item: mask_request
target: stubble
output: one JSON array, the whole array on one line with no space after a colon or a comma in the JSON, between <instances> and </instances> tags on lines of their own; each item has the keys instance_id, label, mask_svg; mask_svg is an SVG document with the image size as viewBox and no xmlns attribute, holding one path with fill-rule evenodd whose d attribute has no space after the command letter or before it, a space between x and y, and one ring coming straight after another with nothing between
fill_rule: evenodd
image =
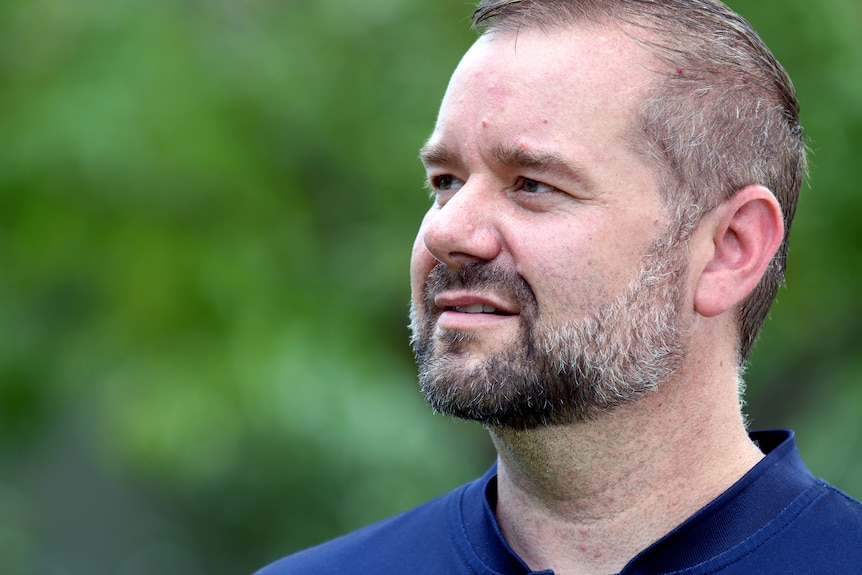
<instances>
[{"instance_id":1,"label":"stubble","mask_svg":"<svg viewBox=\"0 0 862 575\"><path fill-rule=\"evenodd\" d=\"M424 396L435 411L492 427L520 430L585 421L638 398L654 389L677 369L685 357L688 341L688 329L681 317L687 259L686 244L672 234L652 245L634 279L620 295L585 316L556 326L544 323L535 296L524 278L496 261L470 263L454 271L439 263L428 276L421 311L411 307L411 341L419 368L419 383ZM473 338L468 332L436 330L436 322L441 311L433 304L436 293L457 288L494 293L517 303L520 309L518 334L514 340L480 360L471 358L466 344Z\"/></svg>"}]
</instances>

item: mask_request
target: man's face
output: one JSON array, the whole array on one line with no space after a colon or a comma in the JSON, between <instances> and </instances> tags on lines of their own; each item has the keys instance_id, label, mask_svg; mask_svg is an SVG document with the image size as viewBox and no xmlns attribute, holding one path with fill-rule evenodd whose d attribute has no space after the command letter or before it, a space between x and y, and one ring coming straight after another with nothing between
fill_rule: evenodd
<instances>
[{"instance_id":1,"label":"man's face","mask_svg":"<svg viewBox=\"0 0 862 575\"><path fill-rule=\"evenodd\" d=\"M577 421L638 396L672 373L685 354L685 330L679 327L686 288L686 248L676 245L658 192L656 173L627 146L636 104L649 80L646 56L625 37L609 31L582 29L557 32L524 31L483 37L467 53L452 78L433 133L421 152L436 199L423 221L414 246L411 267L411 324L423 391L436 410L495 426L523 428Z\"/></svg>"}]
</instances>

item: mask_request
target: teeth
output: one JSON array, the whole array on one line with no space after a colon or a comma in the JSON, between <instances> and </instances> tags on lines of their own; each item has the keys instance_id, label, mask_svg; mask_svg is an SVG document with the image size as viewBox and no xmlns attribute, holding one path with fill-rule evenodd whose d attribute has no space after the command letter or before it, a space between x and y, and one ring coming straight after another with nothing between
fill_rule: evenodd
<instances>
[{"instance_id":1,"label":"teeth","mask_svg":"<svg viewBox=\"0 0 862 575\"><path fill-rule=\"evenodd\" d=\"M457 306L453 309L458 312L475 314L482 313L492 313L496 312L496 308L492 306L485 304L476 303L468 306Z\"/></svg>"}]
</instances>

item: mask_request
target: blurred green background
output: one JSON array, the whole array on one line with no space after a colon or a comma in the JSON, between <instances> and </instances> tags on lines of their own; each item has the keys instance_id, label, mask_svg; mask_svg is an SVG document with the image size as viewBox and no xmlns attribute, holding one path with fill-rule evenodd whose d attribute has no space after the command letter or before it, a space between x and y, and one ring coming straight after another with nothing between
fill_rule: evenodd
<instances>
[{"instance_id":1,"label":"blurred green background","mask_svg":"<svg viewBox=\"0 0 862 575\"><path fill-rule=\"evenodd\" d=\"M0 5L0 571L5 575L223 575L248 573L273 559L418 503L477 475L492 461L492 449L480 428L432 416L416 390L414 365L407 343L408 261L411 241L428 201L416 152L430 130L449 74L475 35L467 28L471 5L461 1L365 0L4 0ZM812 470L859 498L862 494L862 300L862 193L862 4L854 0L732 2L759 30L795 79L813 152L811 186L804 191L791 246L791 269L748 373L748 410L753 427L796 427L801 449Z\"/></svg>"}]
</instances>

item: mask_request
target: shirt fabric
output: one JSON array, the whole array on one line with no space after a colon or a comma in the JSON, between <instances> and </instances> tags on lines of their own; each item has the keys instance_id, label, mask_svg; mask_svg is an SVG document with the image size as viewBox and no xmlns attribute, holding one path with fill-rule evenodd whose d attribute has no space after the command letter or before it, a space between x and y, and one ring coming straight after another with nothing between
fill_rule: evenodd
<instances>
[{"instance_id":1,"label":"shirt fabric","mask_svg":"<svg viewBox=\"0 0 862 575\"><path fill-rule=\"evenodd\" d=\"M767 455L732 487L665 536L632 559L618 575L834 575L862 574L862 504L811 475L801 460L790 430L754 432L751 437ZM492 467L482 478L409 511L334 540L290 556L264 568L256 575L318 574L391 575L553 575L552 570L532 572L507 544L495 519L491 502L496 501L496 467Z\"/></svg>"}]
</instances>

